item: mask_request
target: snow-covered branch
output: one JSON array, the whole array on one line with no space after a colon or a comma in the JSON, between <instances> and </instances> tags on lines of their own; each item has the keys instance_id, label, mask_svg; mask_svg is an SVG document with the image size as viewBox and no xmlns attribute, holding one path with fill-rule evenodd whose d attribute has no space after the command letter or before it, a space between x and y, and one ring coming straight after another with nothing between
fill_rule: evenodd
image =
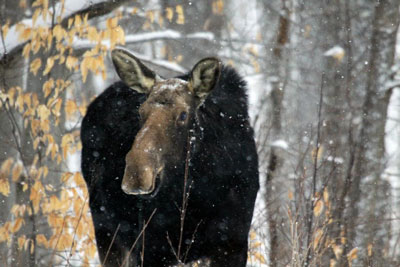
<instances>
[{"instance_id":1,"label":"snow-covered branch","mask_svg":"<svg viewBox=\"0 0 400 267\"><path fill-rule=\"evenodd\" d=\"M188 34L183 34L177 31L171 30L166 30L164 31L149 32L145 33L133 34L125 36L125 42L128 44L140 43L145 42L160 40L172 40L193 39L213 41L215 36L210 32L199 32ZM75 37L73 44L73 48L78 49L82 49L95 46L95 45L92 41L76 38ZM110 45L109 40L102 41L102 45L109 47Z\"/></svg>"},{"instance_id":2,"label":"snow-covered branch","mask_svg":"<svg viewBox=\"0 0 400 267\"><path fill-rule=\"evenodd\" d=\"M134 52L135 56L139 58L141 60L145 62L149 62L149 63L168 70L173 71L179 74L183 74L187 72L188 70L179 65L175 63L170 62L166 60L154 59L145 55Z\"/></svg>"},{"instance_id":3,"label":"snow-covered branch","mask_svg":"<svg viewBox=\"0 0 400 267\"><path fill-rule=\"evenodd\" d=\"M60 16L62 21L61 23L64 27L68 23L68 19L76 15L87 14L89 19L95 17L103 15L108 13L128 0L116 0L112 1L102 0L64 0L64 11L61 3L57 3L54 8L49 8L49 11L55 12L55 17ZM4 44L0 41L0 62L4 64L4 60L10 60L21 53L23 46L29 41L23 41L19 39L19 35L17 31L17 25L22 24L32 27L33 23L33 19L25 19L11 26L4 40ZM35 23L35 26L52 26L52 17L48 15L45 21L42 16L39 16Z\"/></svg>"}]
</instances>

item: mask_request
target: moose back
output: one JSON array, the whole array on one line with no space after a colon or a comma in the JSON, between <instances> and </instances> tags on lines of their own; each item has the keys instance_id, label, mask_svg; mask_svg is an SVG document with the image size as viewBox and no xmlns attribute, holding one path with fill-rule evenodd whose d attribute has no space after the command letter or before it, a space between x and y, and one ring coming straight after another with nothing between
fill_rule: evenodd
<instances>
[{"instance_id":1,"label":"moose back","mask_svg":"<svg viewBox=\"0 0 400 267\"><path fill-rule=\"evenodd\" d=\"M143 266L167 266L181 262L188 262L207 257L213 266L246 266L248 237L256 197L259 186L258 161L252 128L249 123L245 81L231 68L223 66L217 58L207 58L198 62L188 74L177 78L164 79L156 74L129 52L123 49L116 49L111 52L113 63L121 80L108 88L90 104L82 123L81 138L83 146L82 153L82 171L89 190L90 202L100 260L107 266L119 266L124 262L131 266L139 266L143 260ZM136 239L135 248L129 252Z\"/></svg>"}]
</instances>

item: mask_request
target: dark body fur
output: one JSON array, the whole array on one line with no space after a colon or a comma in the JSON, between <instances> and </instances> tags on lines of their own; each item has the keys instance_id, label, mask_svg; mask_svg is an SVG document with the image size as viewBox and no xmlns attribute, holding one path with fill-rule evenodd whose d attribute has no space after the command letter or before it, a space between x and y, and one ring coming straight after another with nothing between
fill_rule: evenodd
<instances>
[{"instance_id":1,"label":"dark body fur","mask_svg":"<svg viewBox=\"0 0 400 267\"><path fill-rule=\"evenodd\" d=\"M198 111L193 129L194 141L191 152L188 184L192 184L185 221L181 255L185 255L188 245L194 236L186 261L190 261L205 257L211 258L212 266L245 266L247 258L247 240L256 197L259 186L258 161L252 128L249 123L246 90L245 83L232 68L223 67L218 83ZM159 193L153 198L144 198L125 194L121 189L121 180L124 174L125 158L140 127L138 109L145 100L145 96L134 91L121 82L117 82L107 89L91 103L82 124L81 138L83 143L82 158L82 172L88 186L90 195L90 204L100 256L103 261L116 229L120 225L117 235L108 257L110 266L121 264L124 251L129 250L143 226L143 221L148 219L155 208L157 210L145 233L144 266L168 266L177 262L167 239L167 232L175 251L177 250L180 230L180 211L184 181L185 161L179 166L168 166L166 178ZM143 241L139 241L130 265L139 264L140 258L138 250ZM186 75L180 79L189 79Z\"/></svg>"}]
</instances>

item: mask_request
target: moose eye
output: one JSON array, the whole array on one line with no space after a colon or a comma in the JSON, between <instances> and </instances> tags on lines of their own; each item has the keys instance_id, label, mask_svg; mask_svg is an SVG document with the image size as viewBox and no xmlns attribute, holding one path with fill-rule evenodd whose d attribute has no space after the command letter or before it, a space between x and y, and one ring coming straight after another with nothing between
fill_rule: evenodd
<instances>
[{"instance_id":1,"label":"moose eye","mask_svg":"<svg viewBox=\"0 0 400 267\"><path fill-rule=\"evenodd\" d=\"M180 113L179 118L180 121L185 121L187 117L187 112L184 111Z\"/></svg>"}]
</instances>

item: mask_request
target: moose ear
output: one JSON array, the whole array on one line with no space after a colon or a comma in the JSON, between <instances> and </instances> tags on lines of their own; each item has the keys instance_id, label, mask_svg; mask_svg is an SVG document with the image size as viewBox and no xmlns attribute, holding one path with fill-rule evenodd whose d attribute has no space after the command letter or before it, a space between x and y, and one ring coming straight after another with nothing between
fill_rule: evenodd
<instances>
[{"instance_id":1,"label":"moose ear","mask_svg":"<svg viewBox=\"0 0 400 267\"><path fill-rule=\"evenodd\" d=\"M193 68L189 80L189 86L190 90L196 94L200 99L204 100L207 95L211 92L217 82L218 81L221 69L221 63L219 59L215 58L205 58L197 63Z\"/></svg>"},{"instance_id":2,"label":"moose ear","mask_svg":"<svg viewBox=\"0 0 400 267\"><path fill-rule=\"evenodd\" d=\"M156 77L155 73L149 69L138 59L133 55L127 51L122 49L114 49L111 53L112 60L115 68L118 74L122 81L126 83L129 87L140 93L144 93L148 94L155 83Z\"/></svg>"}]
</instances>

